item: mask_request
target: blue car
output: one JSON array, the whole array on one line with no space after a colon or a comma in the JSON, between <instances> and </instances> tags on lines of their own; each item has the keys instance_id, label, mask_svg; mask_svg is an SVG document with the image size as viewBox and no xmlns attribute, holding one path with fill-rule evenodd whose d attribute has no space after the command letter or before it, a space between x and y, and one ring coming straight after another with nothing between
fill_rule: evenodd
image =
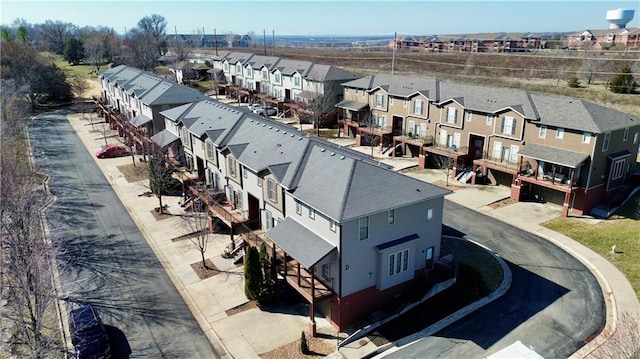
<instances>
[{"instance_id":1,"label":"blue car","mask_svg":"<svg viewBox=\"0 0 640 359\"><path fill-rule=\"evenodd\" d=\"M71 339L75 349L77 359L107 359L111 358L111 354L109 340L107 336L102 322L94 307L90 305L84 305L71 311L70 314Z\"/></svg>"}]
</instances>

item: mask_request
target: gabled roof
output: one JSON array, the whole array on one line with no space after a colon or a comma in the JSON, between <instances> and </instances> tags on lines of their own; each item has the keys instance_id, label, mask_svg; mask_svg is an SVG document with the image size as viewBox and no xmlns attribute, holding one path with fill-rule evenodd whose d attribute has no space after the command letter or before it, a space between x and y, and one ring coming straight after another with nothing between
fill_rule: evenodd
<instances>
[{"instance_id":1,"label":"gabled roof","mask_svg":"<svg viewBox=\"0 0 640 359\"><path fill-rule=\"evenodd\" d=\"M290 76L295 72L300 73L303 77L307 75L307 73L310 69L314 63L308 61L288 59L281 59L275 66L282 74Z\"/></svg>"},{"instance_id":2,"label":"gabled roof","mask_svg":"<svg viewBox=\"0 0 640 359\"><path fill-rule=\"evenodd\" d=\"M571 168L575 168L586 161L591 156L587 153L584 153L558 148L543 145L526 143L519 152L519 154L524 156L542 160Z\"/></svg>"},{"instance_id":3,"label":"gabled roof","mask_svg":"<svg viewBox=\"0 0 640 359\"><path fill-rule=\"evenodd\" d=\"M231 52L227 54L226 54L223 59L228 61L228 62L232 64L237 64L235 63L240 62L242 65L255 55L250 53L238 52Z\"/></svg>"},{"instance_id":4,"label":"gabled roof","mask_svg":"<svg viewBox=\"0 0 640 359\"><path fill-rule=\"evenodd\" d=\"M359 77L359 76L353 73L334 66L329 65L319 64L313 63L312 66L305 75L305 78L316 81L320 82L331 81L346 81L355 79Z\"/></svg>"},{"instance_id":5,"label":"gabled roof","mask_svg":"<svg viewBox=\"0 0 640 359\"><path fill-rule=\"evenodd\" d=\"M603 133L611 131L640 125L640 119L639 117L579 99L566 97L537 94L532 94L531 97L539 114L540 124L550 126L589 132L596 133Z\"/></svg>"},{"instance_id":6,"label":"gabled roof","mask_svg":"<svg viewBox=\"0 0 640 359\"><path fill-rule=\"evenodd\" d=\"M437 100L439 80L431 78L412 76L382 74L378 75L373 75L344 83L342 86L367 90L372 90L379 87L384 89L390 96L407 97L420 93L433 100Z\"/></svg>"},{"instance_id":7,"label":"gabled roof","mask_svg":"<svg viewBox=\"0 0 640 359\"><path fill-rule=\"evenodd\" d=\"M279 57L259 55L255 54L246 61L245 65L249 64L255 69L263 68L263 66L270 70L274 67L273 66L281 59Z\"/></svg>"},{"instance_id":8,"label":"gabled roof","mask_svg":"<svg viewBox=\"0 0 640 359\"><path fill-rule=\"evenodd\" d=\"M311 268L323 259L332 253L337 251L336 245L328 242L305 227L296 221L291 217L287 217L276 226L269 230L266 234L271 239L288 254L295 258L306 268Z\"/></svg>"},{"instance_id":9,"label":"gabled roof","mask_svg":"<svg viewBox=\"0 0 640 359\"><path fill-rule=\"evenodd\" d=\"M496 113L510 108L518 112L526 118L533 119L537 119L537 114L527 92L522 90L515 89L476 85L442 81L440 84L440 102L444 103L450 100L454 100L462 105L468 110L477 111L485 113Z\"/></svg>"},{"instance_id":10,"label":"gabled roof","mask_svg":"<svg viewBox=\"0 0 640 359\"><path fill-rule=\"evenodd\" d=\"M142 70L124 65L121 65L100 73L100 76L105 78L111 83L120 87L139 98L142 103L148 106L169 105L189 103L206 99L207 97L195 89L189 88Z\"/></svg>"}]
</instances>

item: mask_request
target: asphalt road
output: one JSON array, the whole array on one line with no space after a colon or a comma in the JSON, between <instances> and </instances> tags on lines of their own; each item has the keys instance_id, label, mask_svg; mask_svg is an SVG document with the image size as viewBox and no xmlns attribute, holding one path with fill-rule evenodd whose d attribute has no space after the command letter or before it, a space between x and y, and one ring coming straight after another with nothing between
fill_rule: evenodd
<instances>
[{"instance_id":1,"label":"asphalt road","mask_svg":"<svg viewBox=\"0 0 640 359\"><path fill-rule=\"evenodd\" d=\"M594 276L580 262L546 240L451 202L445 201L444 234L460 236L479 242L497 253L506 260L513 274L512 285L504 296L435 334L416 343L385 356L389 358L483 358L519 340L546 359L566 358L583 345L585 341L599 333L605 322L606 309L601 290Z\"/></svg>"},{"instance_id":2,"label":"asphalt road","mask_svg":"<svg viewBox=\"0 0 640 359\"><path fill-rule=\"evenodd\" d=\"M101 172L67 121L63 111L40 115L29 125L29 136L36 162L40 169L51 176L50 190L58 198L46 213L53 241L62 251L60 266L64 292L69 295L70 308L79 303L92 303L97 307L113 343L114 358L213 358L217 356L183 300L133 221Z\"/></svg>"}]
</instances>

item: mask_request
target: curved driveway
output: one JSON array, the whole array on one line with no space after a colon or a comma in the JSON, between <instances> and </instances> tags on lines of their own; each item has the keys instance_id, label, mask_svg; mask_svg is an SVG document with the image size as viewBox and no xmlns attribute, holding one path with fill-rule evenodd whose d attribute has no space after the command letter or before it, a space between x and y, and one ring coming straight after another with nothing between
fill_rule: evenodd
<instances>
[{"instance_id":1,"label":"curved driveway","mask_svg":"<svg viewBox=\"0 0 640 359\"><path fill-rule=\"evenodd\" d=\"M505 295L477 311L429 337L385 356L391 358L483 358L519 340L546 359L567 358L604 327L606 311L601 289L596 279L585 266L564 251L542 238L449 201L445 201L444 234L461 236L478 242L499 254L508 263L513 275L512 285Z\"/></svg>"},{"instance_id":2,"label":"curved driveway","mask_svg":"<svg viewBox=\"0 0 640 359\"><path fill-rule=\"evenodd\" d=\"M216 357L207 339L186 305L124 207L66 119L65 112L59 112L40 115L29 124L29 136L36 163L40 170L50 175L50 190L57 198L46 214L53 242L62 249L64 262L60 265L63 290L69 297L69 302L90 302L97 306L114 344L114 357L125 359L130 348L132 358L212 358Z\"/></svg>"}]
</instances>

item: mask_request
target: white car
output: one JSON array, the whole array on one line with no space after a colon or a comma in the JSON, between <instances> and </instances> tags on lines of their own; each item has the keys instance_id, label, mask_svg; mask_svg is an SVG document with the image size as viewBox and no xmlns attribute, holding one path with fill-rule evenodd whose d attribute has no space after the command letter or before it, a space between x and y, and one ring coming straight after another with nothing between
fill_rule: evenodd
<instances>
[{"instance_id":1,"label":"white car","mask_svg":"<svg viewBox=\"0 0 640 359\"><path fill-rule=\"evenodd\" d=\"M254 113L255 113L256 110L260 110L264 107L258 103L254 103L256 104L252 104L248 106L247 106L250 111Z\"/></svg>"},{"instance_id":2,"label":"white car","mask_svg":"<svg viewBox=\"0 0 640 359\"><path fill-rule=\"evenodd\" d=\"M265 116L275 116L277 113L277 109L274 107L263 107L265 108L261 108L253 110L251 111L255 114Z\"/></svg>"}]
</instances>

